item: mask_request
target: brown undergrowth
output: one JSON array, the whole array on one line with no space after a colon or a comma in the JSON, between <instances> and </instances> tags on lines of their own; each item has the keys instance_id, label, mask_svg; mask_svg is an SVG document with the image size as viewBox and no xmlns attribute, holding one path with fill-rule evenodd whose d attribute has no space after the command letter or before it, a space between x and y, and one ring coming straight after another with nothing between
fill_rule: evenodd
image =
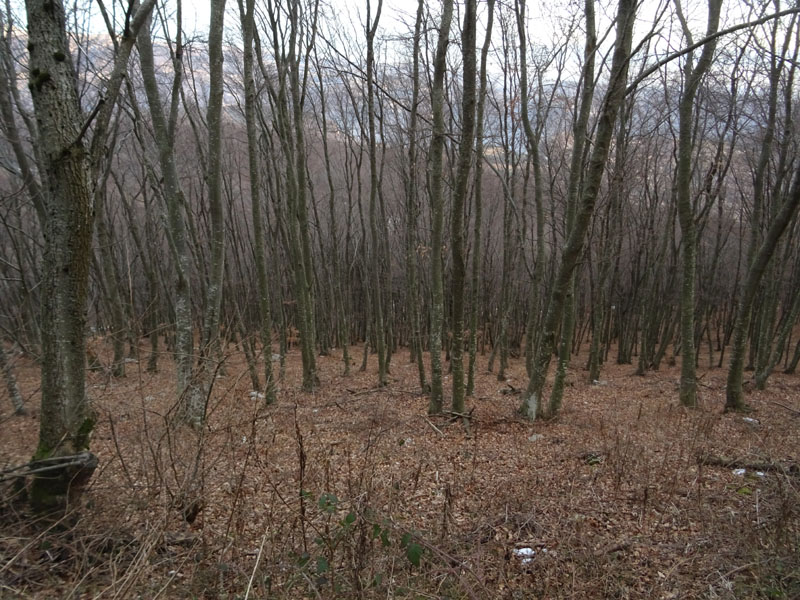
<instances>
[{"instance_id":1,"label":"brown undergrowth","mask_svg":"<svg viewBox=\"0 0 800 600\"><path fill-rule=\"evenodd\" d=\"M606 365L601 382L591 386L578 366L573 370L562 413L552 422L525 423L515 413L526 380L522 363L511 364L509 383L498 383L494 375L479 372L468 434L460 421L426 416L427 400L416 392L415 371L404 351L393 358L389 387L377 389L373 371L342 377L338 355L319 358L321 390L310 394L299 392L299 355L290 355L277 404L266 408L251 390L242 357L232 352L211 396L207 426L201 431L168 427L175 407L173 376L163 359L161 373L150 374L133 361L124 380L90 372L90 394L100 419L91 445L101 462L80 504L56 521L31 516L13 477L0 484L0 598L800 598L800 476L800 379L776 374L767 391L749 393L750 415L723 414L725 371L709 370L701 378L701 408L689 411L678 406L676 367L636 377L630 365ZM17 373L32 414L11 418L9 402L3 401L0 470L28 461L36 444L38 373L33 364L20 363Z\"/></svg>"}]
</instances>

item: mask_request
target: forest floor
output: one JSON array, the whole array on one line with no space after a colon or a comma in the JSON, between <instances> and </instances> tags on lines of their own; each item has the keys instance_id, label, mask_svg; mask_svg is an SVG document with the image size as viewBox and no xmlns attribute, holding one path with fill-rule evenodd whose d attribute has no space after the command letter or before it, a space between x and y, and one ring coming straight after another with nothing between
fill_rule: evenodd
<instances>
[{"instance_id":1,"label":"forest floor","mask_svg":"<svg viewBox=\"0 0 800 600\"><path fill-rule=\"evenodd\" d=\"M635 377L632 365L606 364L600 383L588 384L582 358L574 359L562 413L553 421L530 424L515 415L526 380L522 360L512 361L506 383L486 371L486 357L480 357L475 397L468 399L469 432L460 420L427 416L427 398L419 394L416 371L404 350L393 358L389 387L377 389L373 356L366 372L343 377L340 353L318 359L321 386L316 393L299 392L299 353L291 352L276 404L265 408L253 391L242 357L233 351L211 394L205 430L167 427L175 408L174 373L166 358L155 375L144 371L145 363L129 362L125 379L90 372L90 395L99 418L91 446L101 462L78 506L58 521L33 518L10 482L0 483L0 598L514 598L800 598L800 377L774 374L766 391L748 391L749 414L722 414L726 370L701 371L700 409L686 410L677 404L677 366ZM36 366L19 359L16 370L31 414L13 418L7 397L0 402L0 470L28 461L37 440L39 374Z\"/></svg>"}]
</instances>

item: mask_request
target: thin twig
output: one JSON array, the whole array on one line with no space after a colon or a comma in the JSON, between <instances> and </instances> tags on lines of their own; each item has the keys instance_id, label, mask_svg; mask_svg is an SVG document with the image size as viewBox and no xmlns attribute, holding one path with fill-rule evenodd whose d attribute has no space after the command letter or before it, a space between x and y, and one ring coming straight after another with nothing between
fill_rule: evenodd
<instances>
[{"instance_id":1,"label":"thin twig","mask_svg":"<svg viewBox=\"0 0 800 600\"><path fill-rule=\"evenodd\" d=\"M796 415L800 415L800 410L795 409L773 400L770 400L769 402L785 409L791 412Z\"/></svg>"},{"instance_id":2,"label":"thin twig","mask_svg":"<svg viewBox=\"0 0 800 600\"><path fill-rule=\"evenodd\" d=\"M440 436L444 436L444 433L438 428L426 417L425 416L425 420Z\"/></svg>"},{"instance_id":3,"label":"thin twig","mask_svg":"<svg viewBox=\"0 0 800 600\"><path fill-rule=\"evenodd\" d=\"M263 536L261 542L254 566L245 592L244 600L248 600L252 586L254 578L258 568L267 536L266 530Z\"/></svg>"}]
</instances>

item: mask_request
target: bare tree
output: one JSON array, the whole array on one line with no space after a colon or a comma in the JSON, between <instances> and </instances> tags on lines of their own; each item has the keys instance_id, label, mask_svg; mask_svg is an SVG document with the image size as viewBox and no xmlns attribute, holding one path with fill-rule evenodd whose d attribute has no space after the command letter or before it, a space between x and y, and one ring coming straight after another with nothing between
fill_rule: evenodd
<instances>
[{"instance_id":1,"label":"bare tree","mask_svg":"<svg viewBox=\"0 0 800 600\"><path fill-rule=\"evenodd\" d=\"M428 159L428 182L432 221L431 260L432 293L430 323L431 390L430 394L429 413L433 414L441 412L443 404L442 364L441 360L444 310L444 288L442 267L444 194L443 189L443 154L445 139L444 106L444 86L447 52L453 9L453 0L444 0L434 63L433 81L431 89L431 106L433 121L433 130Z\"/></svg>"},{"instance_id":2,"label":"bare tree","mask_svg":"<svg viewBox=\"0 0 800 600\"><path fill-rule=\"evenodd\" d=\"M697 232L696 213L691 195L691 185L694 111L696 94L702 80L711 63L717 42L713 40L703 46L701 55L695 64L691 51L687 56L683 68L684 86L679 105L679 127L677 156L676 183L678 214L681 230L682 275L680 316L681 354L680 400L683 405L695 407L697 403L697 394L695 340L695 295L697 259ZM707 38L717 32L722 0L708 0L708 13ZM675 0L675 7L689 46L693 43L691 32L683 15L680 0Z\"/></svg>"},{"instance_id":3,"label":"bare tree","mask_svg":"<svg viewBox=\"0 0 800 600\"><path fill-rule=\"evenodd\" d=\"M617 114L625 96L626 84L632 41L632 31L636 13L636 3L629 0L620 0L616 17L616 38L607 90L604 97L593 146L582 188L575 224L568 237L552 289L542 334L538 342L529 382L520 411L528 419L533 420L538 416L551 416L558 406L544 407L541 398L556 333L561 322L564 299L571 284L573 271L583 248L585 236L593 211L607 159Z\"/></svg>"},{"instance_id":4,"label":"bare tree","mask_svg":"<svg viewBox=\"0 0 800 600\"><path fill-rule=\"evenodd\" d=\"M28 25L29 85L34 104L41 164L40 172L46 182L44 196L46 220L42 318L42 402L39 443L34 458L39 459L80 453L87 450L95 418L88 404L85 383L86 339L86 310L93 220L92 205L92 175L120 87L136 31L143 23L154 3L148 2L138 10L126 29L116 56L113 71L105 90L106 96L97 106L95 114L98 118L90 147L86 139L89 125L80 108L76 78L66 29L64 4L57 0L31 0L26 3ZM97 459L90 458L34 481L32 501L44 508L60 504L76 477L85 481L93 471ZM129 15L138 7L132 3Z\"/></svg>"}]
</instances>

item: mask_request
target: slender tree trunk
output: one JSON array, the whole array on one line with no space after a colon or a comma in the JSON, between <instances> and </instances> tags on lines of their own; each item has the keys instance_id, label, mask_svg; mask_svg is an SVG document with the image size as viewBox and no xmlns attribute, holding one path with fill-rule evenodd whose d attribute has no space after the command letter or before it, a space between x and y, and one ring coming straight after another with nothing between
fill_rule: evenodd
<instances>
[{"instance_id":1,"label":"slender tree trunk","mask_svg":"<svg viewBox=\"0 0 800 600\"><path fill-rule=\"evenodd\" d=\"M800 167L795 172L793 183L788 195L765 235L764 239L755 255L753 263L749 270L738 302L729 369L726 387L725 411L737 411L745 409L742 386L748 324L753 304L757 295L762 277L783 233L793 218L800 203Z\"/></svg>"},{"instance_id":2,"label":"slender tree trunk","mask_svg":"<svg viewBox=\"0 0 800 600\"><path fill-rule=\"evenodd\" d=\"M442 250L444 193L443 188L443 154L445 138L444 109L444 80L446 69L446 56L453 10L453 0L444 0L442 17L434 62L434 73L431 91L431 106L433 117L433 131L428 160L428 180L432 221L431 261L432 267L432 289L430 325L431 389L429 407L429 413L433 414L442 412L443 401L442 364L441 359L443 332L444 306Z\"/></svg>"},{"instance_id":3,"label":"slender tree trunk","mask_svg":"<svg viewBox=\"0 0 800 600\"><path fill-rule=\"evenodd\" d=\"M676 181L678 214L681 231L682 280L681 287L680 314L681 356L680 401L684 406L695 407L697 402L695 331L695 300L697 257L697 229L696 216L691 195L692 151L694 145L693 131L695 97L700 84L711 63L716 46L716 39L704 45L700 58L695 65L691 52L687 57L684 67L684 89L680 99ZM718 29L722 0L709 0L707 35L713 35ZM689 45L693 40L680 11L680 3L675 1Z\"/></svg>"},{"instance_id":4,"label":"slender tree trunk","mask_svg":"<svg viewBox=\"0 0 800 600\"><path fill-rule=\"evenodd\" d=\"M107 221L105 184L103 183L94 195L95 217L97 224L96 231L102 276L105 283L105 291L106 301L111 313L112 328L111 335L113 347L113 355L111 372L114 377L125 377L125 334L127 330L120 291L121 285L116 275L113 260L113 247L111 229Z\"/></svg>"},{"instance_id":5,"label":"slender tree trunk","mask_svg":"<svg viewBox=\"0 0 800 600\"><path fill-rule=\"evenodd\" d=\"M367 113L370 179L369 203L370 253L370 266L373 298L374 326L378 364L378 386L387 385L387 373L388 353L386 341L386 331L384 321L383 283L381 275L381 241L378 230L378 211L377 206L379 178L377 155L375 123L374 72L374 39L379 22L382 6L382 0L378 0L374 21L370 22L371 3L367 2L367 49L366 72L367 98Z\"/></svg>"},{"instance_id":6,"label":"slender tree trunk","mask_svg":"<svg viewBox=\"0 0 800 600\"><path fill-rule=\"evenodd\" d=\"M419 94L419 62L421 31L424 11L424 0L419 0L416 15L413 46L412 87L412 97L409 121L408 178L406 184L406 211L407 217L406 254L407 300L410 313L411 337L411 354L417 365L419 382L422 393L428 392L424 362L421 332L417 270L417 233L418 221L417 140L417 129Z\"/></svg>"},{"instance_id":7,"label":"slender tree trunk","mask_svg":"<svg viewBox=\"0 0 800 600\"><path fill-rule=\"evenodd\" d=\"M457 173L452 205L452 253L453 263L452 286L452 299L453 303L451 364L452 372L452 411L459 413L464 413L464 367L463 363L464 333L464 288L466 277L466 267L464 253L464 216L474 140L476 93L476 35L477 9L476 0L467 0L465 8L464 21L461 39L463 63L461 122L461 137L459 147Z\"/></svg>"},{"instance_id":8,"label":"slender tree trunk","mask_svg":"<svg viewBox=\"0 0 800 600\"><path fill-rule=\"evenodd\" d=\"M162 178L161 187L167 210L167 222L168 238L174 265L175 282L174 287L175 350L177 396L183 404L187 398L192 380L193 354L193 334L191 288L189 278L191 270L191 253L188 240L189 236L186 214L186 202L178 176L174 146L174 133L177 121L178 92L182 79L182 43L179 27L175 44L178 49L173 58L174 76L169 116L164 113L158 82L156 78L152 42L150 38L149 23L139 33L137 44L145 93L147 98Z\"/></svg>"},{"instance_id":9,"label":"slender tree trunk","mask_svg":"<svg viewBox=\"0 0 800 600\"><path fill-rule=\"evenodd\" d=\"M256 127L256 87L253 74L254 62L253 54L254 22L254 12L255 0L239 0L239 4L244 46L243 56L245 101L245 116L248 145L248 161L250 181L251 211L253 226L253 247L257 280L258 300L258 308L260 320L260 333L264 366L265 384L265 404L272 404L276 399L275 383L272 368L272 321L266 259L266 238L262 213L262 201L258 143Z\"/></svg>"},{"instance_id":10,"label":"slender tree trunk","mask_svg":"<svg viewBox=\"0 0 800 600\"><path fill-rule=\"evenodd\" d=\"M541 336L538 343L531 376L520 411L528 420L533 420L538 416L552 416L552 411L544 411L541 405L541 398L552 353L552 348L562 315L561 310L565 296L571 283L573 272L583 248L585 236L593 211L606 163L618 111L624 99L633 26L636 12L636 3L632 0L621 0L618 6L615 45L608 87L603 102L592 151L584 181L579 209L576 216L575 225L568 238L555 279Z\"/></svg>"},{"instance_id":11,"label":"slender tree trunk","mask_svg":"<svg viewBox=\"0 0 800 600\"><path fill-rule=\"evenodd\" d=\"M0 341L0 371L2 371L8 393L11 400L15 415L23 415L27 414L22 396L19 389L12 367L9 363L7 355L2 341Z\"/></svg>"},{"instance_id":12,"label":"slender tree trunk","mask_svg":"<svg viewBox=\"0 0 800 600\"><path fill-rule=\"evenodd\" d=\"M768 378L780 361L782 352L786 349L791 332L800 314L800 293L796 291L791 306L780 329L774 351L773 351L769 360L762 369L756 372L755 380L757 389L761 390L765 389Z\"/></svg>"},{"instance_id":13,"label":"slender tree trunk","mask_svg":"<svg viewBox=\"0 0 800 600\"><path fill-rule=\"evenodd\" d=\"M470 334L469 339L469 359L466 389L466 395L471 396L474 392L474 379L477 348L478 311L480 300L480 265L482 253L481 241L482 215L482 182L484 147L483 133L484 129L484 114L487 91L487 62L493 26L495 0L488 0L487 8L488 14L484 43L482 49L479 75L480 83L480 90L478 94L476 113L474 192L473 252L471 270Z\"/></svg>"},{"instance_id":14,"label":"slender tree trunk","mask_svg":"<svg viewBox=\"0 0 800 600\"><path fill-rule=\"evenodd\" d=\"M568 184L566 230L568 236L574 226L579 193L584 170L585 150L588 125L594 94L594 75L596 44L594 0L586 0L584 10L586 21L586 38L584 50L584 59L585 63L582 75L582 90L580 106L573 130L573 143ZM571 282L567 289L562 310L563 314L556 372L550 398L551 413L556 414L562 403L567 367L571 353L571 342L575 326L575 307L576 279L574 271Z\"/></svg>"}]
</instances>

